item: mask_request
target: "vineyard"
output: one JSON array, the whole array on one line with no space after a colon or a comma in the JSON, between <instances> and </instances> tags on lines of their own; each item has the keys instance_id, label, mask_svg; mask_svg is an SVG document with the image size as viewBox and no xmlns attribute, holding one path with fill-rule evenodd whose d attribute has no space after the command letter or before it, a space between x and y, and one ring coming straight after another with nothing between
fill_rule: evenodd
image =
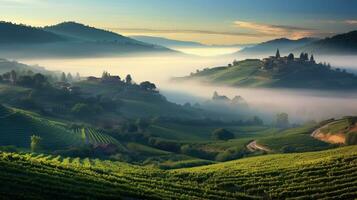
<instances>
[{"instance_id":1,"label":"vineyard","mask_svg":"<svg viewBox=\"0 0 357 200\"><path fill-rule=\"evenodd\" d=\"M121 148L121 149L125 149L125 148L119 141L112 137L108 135L96 130L92 128L78 128L80 129L76 129L74 132L81 137L83 142L86 144L98 145L107 144L114 144Z\"/></svg>"},{"instance_id":2,"label":"vineyard","mask_svg":"<svg viewBox=\"0 0 357 200\"><path fill-rule=\"evenodd\" d=\"M262 156L200 167L171 170L161 170L153 168L141 167L124 163L95 159L66 158L58 156L52 156L41 154L34 154L0 153L0 195L7 198L46 199L50 198L63 199L117 199L118 197L129 198L162 199L297 199L352 199L357 198L357 146L349 146L326 151L294 154L281 154Z\"/></svg>"},{"instance_id":3,"label":"vineyard","mask_svg":"<svg viewBox=\"0 0 357 200\"><path fill-rule=\"evenodd\" d=\"M15 145L22 148L30 148L30 137L33 135L41 136L42 140L41 146L45 149L52 150L69 147L73 145L77 145L81 143L80 137L72 132L68 130L59 124L39 117L21 110L17 110L13 109L0 105L0 145Z\"/></svg>"}]
</instances>

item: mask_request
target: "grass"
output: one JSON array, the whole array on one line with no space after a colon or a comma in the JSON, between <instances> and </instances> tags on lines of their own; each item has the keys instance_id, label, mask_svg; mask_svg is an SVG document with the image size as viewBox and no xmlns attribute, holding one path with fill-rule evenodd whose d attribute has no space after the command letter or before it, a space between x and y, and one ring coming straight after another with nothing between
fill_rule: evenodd
<instances>
[{"instance_id":1,"label":"grass","mask_svg":"<svg viewBox=\"0 0 357 200\"><path fill-rule=\"evenodd\" d=\"M9 199L25 198L30 199L46 199L50 198L71 199L116 199L121 198L158 199L312 199L352 199L357 198L357 146L349 146L326 151L302 153L266 155L200 167L186 168L175 170L163 170L147 167L141 167L124 163L95 159L64 158L64 157L39 154L0 153L0 194Z\"/></svg>"},{"instance_id":2,"label":"grass","mask_svg":"<svg viewBox=\"0 0 357 200\"><path fill-rule=\"evenodd\" d=\"M288 151L300 152L313 151L331 148L331 145L327 143L314 139L311 135L315 128L315 126L311 125L306 125L302 127L288 129L279 133L270 136L259 138L257 139L257 143L263 145L276 152L285 151L281 148L287 147L291 149Z\"/></svg>"},{"instance_id":3,"label":"grass","mask_svg":"<svg viewBox=\"0 0 357 200\"><path fill-rule=\"evenodd\" d=\"M45 150L53 150L66 148L70 146L77 145L81 143L80 137L73 132L68 130L62 126L59 123L42 118L36 115L33 115L29 112L25 112L17 109L13 109L6 107L0 105L0 145L6 146L7 145L12 145L16 144L17 147L25 148L30 149L30 136L35 135L42 137L41 143L41 147Z\"/></svg>"}]
</instances>

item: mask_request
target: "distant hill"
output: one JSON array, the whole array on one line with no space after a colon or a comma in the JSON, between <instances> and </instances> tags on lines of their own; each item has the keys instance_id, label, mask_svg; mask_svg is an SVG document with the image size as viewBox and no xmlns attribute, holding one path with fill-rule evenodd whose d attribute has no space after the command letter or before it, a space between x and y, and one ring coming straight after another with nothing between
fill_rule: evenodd
<instances>
[{"instance_id":1,"label":"distant hill","mask_svg":"<svg viewBox=\"0 0 357 200\"><path fill-rule=\"evenodd\" d=\"M272 56L263 60L255 59L249 59L241 61L236 61L226 66L207 69L193 73L189 76L181 78L173 79L179 81L194 80L198 80L206 83L227 85L231 86L248 87L284 88L329 89L357 89L357 77L353 74L348 73L344 70L331 68L331 66L322 64L318 64L306 58L293 58L283 57L277 58Z\"/></svg>"},{"instance_id":2,"label":"distant hill","mask_svg":"<svg viewBox=\"0 0 357 200\"><path fill-rule=\"evenodd\" d=\"M1 22L0 25L0 54L4 57L18 58L29 57L76 57L99 56L111 56L128 54L149 53L179 53L164 47L146 43L129 38L113 32L99 29L74 22L65 22L57 25L44 27L45 28L35 28L28 26L9 23L5 22Z\"/></svg>"},{"instance_id":3,"label":"distant hill","mask_svg":"<svg viewBox=\"0 0 357 200\"><path fill-rule=\"evenodd\" d=\"M316 41L301 48L301 50L312 52L320 54L355 54L357 53L357 31L353 31L346 33L333 36L334 37L330 37L317 41Z\"/></svg>"},{"instance_id":4,"label":"distant hill","mask_svg":"<svg viewBox=\"0 0 357 200\"><path fill-rule=\"evenodd\" d=\"M42 67L38 66L31 66L14 61L12 61L5 59L0 58L0 74L5 74L3 73L9 72L13 70L18 71L29 71L29 70L35 73L51 74L54 72L50 71L49 71Z\"/></svg>"},{"instance_id":5,"label":"distant hill","mask_svg":"<svg viewBox=\"0 0 357 200\"><path fill-rule=\"evenodd\" d=\"M145 36L130 36L130 37L143 42L153 44L167 47L171 48L172 47L202 47L206 46L206 45L196 42L188 41L184 41L169 39L161 37Z\"/></svg>"},{"instance_id":6,"label":"distant hill","mask_svg":"<svg viewBox=\"0 0 357 200\"><path fill-rule=\"evenodd\" d=\"M142 42L137 41L132 39L113 32L108 31L84 25L79 23L73 22L64 22L59 24L51 26L47 26L43 28L45 30L52 33L63 36L71 38L77 40L95 42L105 41L108 42L113 42L125 44L138 44L142 45L153 46L152 45Z\"/></svg>"},{"instance_id":7,"label":"distant hill","mask_svg":"<svg viewBox=\"0 0 357 200\"><path fill-rule=\"evenodd\" d=\"M22 43L29 44L46 43L57 42L61 42L66 41L66 38L53 33L48 32L41 29L42 28L37 28L24 25L20 25L7 22L0 22L0 44L24 44Z\"/></svg>"},{"instance_id":8,"label":"distant hill","mask_svg":"<svg viewBox=\"0 0 357 200\"><path fill-rule=\"evenodd\" d=\"M319 39L313 38L302 38L297 40L293 40L285 38L280 38L278 39L272 40L265 42L249 47L247 47L238 52L240 54L265 54L270 53L276 51L276 49L278 49L282 52L291 52L297 48L300 48L306 45L318 40Z\"/></svg>"}]
</instances>

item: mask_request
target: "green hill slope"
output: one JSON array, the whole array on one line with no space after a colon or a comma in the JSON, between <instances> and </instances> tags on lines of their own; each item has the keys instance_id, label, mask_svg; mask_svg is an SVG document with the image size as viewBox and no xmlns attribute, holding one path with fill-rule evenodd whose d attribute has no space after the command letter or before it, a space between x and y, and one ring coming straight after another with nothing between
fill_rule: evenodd
<instances>
[{"instance_id":1,"label":"green hill slope","mask_svg":"<svg viewBox=\"0 0 357 200\"><path fill-rule=\"evenodd\" d=\"M0 194L8 199L20 198L35 199L59 198L66 199L116 199L120 198L159 199L290 199L323 199L353 199L357 197L357 146L351 146L327 151L297 154L282 154L256 157L201 167L165 171L156 169L136 166L118 162L104 161L96 159L87 159L69 158L41 155L6 153L0 153Z\"/></svg>"},{"instance_id":2,"label":"green hill slope","mask_svg":"<svg viewBox=\"0 0 357 200\"><path fill-rule=\"evenodd\" d=\"M41 136L42 140L41 144L44 150L53 150L65 148L70 146L77 145L81 143L81 139L79 135L67 130L59 124L55 122L43 119L30 113L26 113L25 111L11 109L4 106L0 105L0 145L14 145L18 147L25 148L29 148L31 142L30 137L33 135Z\"/></svg>"},{"instance_id":3,"label":"green hill slope","mask_svg":"<svg viewBox=\"0 0 357 200\"><path fill-rule=\"evenodd\" d=\"M237 61L224 67L209 68L193 73L190 76L173 79L177 81L197 80L206 83L226 85L230 86L272 88L297 88L320 89L356 89L357 81L357 76L340 69L334 69L330 66L296 58L292 60L286 57L277 59L272 57L261 60L257 59L249 59L237 62Z\"/></svg>"}]
</instances>

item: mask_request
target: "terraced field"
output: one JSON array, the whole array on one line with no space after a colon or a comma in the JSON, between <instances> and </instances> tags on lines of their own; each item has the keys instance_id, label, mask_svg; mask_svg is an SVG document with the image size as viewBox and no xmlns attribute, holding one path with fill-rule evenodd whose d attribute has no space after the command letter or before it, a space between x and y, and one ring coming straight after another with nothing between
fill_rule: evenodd
<instances>
[{"instance_id":1,"label":"terraced field","mask_svg":"<svg viewBox=\"0 0 357 200\"><path fill-rule=\"evenodd\" d=\"M33 154L0 153L0 196L10 198L43 199L47 198L70 199L118 199L119 197L149 199L290 199L352 199L357 198L357 146L350 146L326 151L295 154L281 154L262 156L200 167L179 169L180 170L162 170L131 165L125 163L93 159L65 158L58 156L37 155Z\"/></svg>"},{"instance_id":2,"label":"terraced field","mask_svg":"<svg viewBox=\"0 0 357 200\"><path fill-rule=\"evenodd\" d=\"M33 114L20 110L11 109L4 106L0 105L0 145L14 145L18 147L25 148L30 148L30 136L35 135L42 137L41 145L44 150L52 150L64 148L80 144L81 140L79 136L68 130L56 122L41 118Z\"/></svg>"}]
</instances>

